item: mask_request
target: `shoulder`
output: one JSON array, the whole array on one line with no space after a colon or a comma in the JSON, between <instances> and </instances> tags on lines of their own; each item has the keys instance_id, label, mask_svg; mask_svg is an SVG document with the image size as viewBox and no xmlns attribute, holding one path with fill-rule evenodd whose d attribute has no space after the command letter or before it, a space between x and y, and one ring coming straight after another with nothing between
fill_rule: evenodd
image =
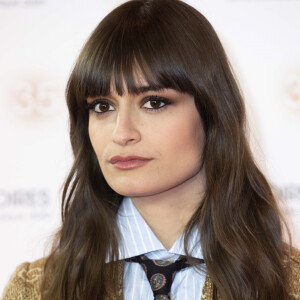
<instances>
[{"instance_id":1,"label":"shoulder","mask_svg":"<svg viewBox=\"0 0 300 300\"><path fill-rule=\"evenodd\" d=\"M26 300L24 299L41 300L40 290L46 259L42 258L32 263L27 263L29 262L24 263L17 267L16 271L12 275L6 287L5 288L1 299L4 300Z\"/></svg>"},{"instance_id":2,"label":"shoulder","mask_svg":"<svg viewBox=\"0 0 300 300\"><path fill-rule=\"evenodd\" d=\"M290 293L290 295L294 297L294 299L300 300L300 252L298 249L292 248L288 259L286 259L285 263L286 263L288 278L288 286Z\"/></svg>"}]
</instances>

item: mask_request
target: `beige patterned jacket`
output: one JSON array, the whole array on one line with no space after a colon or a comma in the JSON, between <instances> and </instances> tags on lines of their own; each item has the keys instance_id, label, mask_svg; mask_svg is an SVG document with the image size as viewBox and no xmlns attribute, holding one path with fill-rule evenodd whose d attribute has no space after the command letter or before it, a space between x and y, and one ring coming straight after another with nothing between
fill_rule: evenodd
<instances>
[{"instance_id":1,"label":"beige patterned jacket","mask_svg":"<svg viewBox=\"0 0 300 300\"><path fill-rule=\"evenodd\" d=\"M41 300L40 287L42 279L44 263L45 263L45 258L39 260L32 263L24 263L18 267L8 283L3 293L2 300ZM300 300L300 252L296 250L293 254L290 266L290 270L288 272L290 280L289 281L289 287L290 293L296 300ZM201 300L211 300L213 291L213 285L208 275L206 278ZM120 292L120 299L123 299L122 292ZM120 283L122 283L122 276L120 276ZM221 300L220 296L217 298Z\"/></svg>"}]
</instances>

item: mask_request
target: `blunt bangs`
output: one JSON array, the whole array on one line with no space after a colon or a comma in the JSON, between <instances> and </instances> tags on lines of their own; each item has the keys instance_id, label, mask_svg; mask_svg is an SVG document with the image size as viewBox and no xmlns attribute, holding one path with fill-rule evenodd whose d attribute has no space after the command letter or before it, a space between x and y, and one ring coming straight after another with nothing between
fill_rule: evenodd
<instances>
[{"instance_id":1,"label":"blunt bangs","mask_svg":"<svg viewBox=\"0 0 300 300\"><path fill-rule=\"evenodd\" d=\"M71 79L74 95L79 106L89 97L108 95L113 88L120 96L125 92L136 94L140 93L145 85L155 89L170 88L193 95L199 94L199 87L206 85L202 82L210 77L207 73L212 71L212 66L207 67L208 61L207 57L211 52L204 51L202 45L209 49L211 42L205 41L209 38L204 31L200 32L203 25L198 12L193 14L194 9L186 4L178 1L182 8L177 10L173 0L168 8L168 1L163 1L163 6L156 0L151 2L151 6L147 6L147 1L133 1L124 5L113 11L99 24L92 34L84 47L72 73ZM190 26L188 35L185 29ZM196 27L190 23L197 23ZM181 10L184 5L185 10Z\"/></svg>"}]
</instances>

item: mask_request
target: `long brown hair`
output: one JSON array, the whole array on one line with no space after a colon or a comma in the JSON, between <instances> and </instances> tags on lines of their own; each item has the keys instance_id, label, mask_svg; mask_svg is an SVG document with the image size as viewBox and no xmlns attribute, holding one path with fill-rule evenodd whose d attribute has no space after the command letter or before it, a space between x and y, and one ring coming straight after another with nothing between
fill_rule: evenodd
<instances>
[{"instance_id":1,"label":"long brown hair","mask_svg":"<svg viewBox=\"0 0 300 300\"><path fill-rule=\"evenodd\" d=\"M284 300L289 298L286 288L286 276L283 265L284 248L282 219L270 186L254 161L246 138L245 127L245 107L224 50L213 28L203 15L182 1L174 0L133 0L121 5L104 18L87 41L77 61L69 80L66 94L70 117L70 135L74 158L74 164L65 183L62 200L62 216L63 224L45 268L43 291L43 299L99 299L116 298L118 287L114 286L120 272L116 263L105 264L106 257L117 260L119 235L115 217L122 198L109 187L102 174L88 135L88 124L89 116L86 104L86 97L109 94L112 84L121 96L125 89L132 93L137 93L136 76L137 69L149 85L161 88L170 88L193 95L196 106L203 121L206 137L203 155L203 160L206 176L206 191L199 207L185 229L185 246L193 228L198 226L201 236L201 246L208 273L220 295L227 300L240 300L261 299ZM46 279L51 276L52 280L46 286Z\"/></svg>"}]
</instances>

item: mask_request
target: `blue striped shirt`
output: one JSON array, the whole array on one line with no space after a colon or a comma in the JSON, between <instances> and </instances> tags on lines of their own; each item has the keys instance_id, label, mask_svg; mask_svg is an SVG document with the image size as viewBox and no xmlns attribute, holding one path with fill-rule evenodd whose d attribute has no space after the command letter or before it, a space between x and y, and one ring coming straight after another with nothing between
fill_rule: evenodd
<instances>
[{"instance_id":1,"label":"blue striped shirt","mask_svg":"<svg viewBox=\"0 0 300 300\"><path fill-rule=\"evenodd\" d=\"M172 247L167 251L152 231L134 205L132 201L129 197L125 197L120 206L117 217L117 222L122 238L120 245L119 254L120 259L124 259L139 255L144 254L151 259L170 259L175 261L180 255L185 255L183 240L183 235L180 236ZM200 271L193 267L190 267L177 272L171 290L171 299L178 300L200 300L206 276L206 271ZM150 284L141 265L136 263L124 262L123 288L124 300L153 300L153 293L151 289ZM193 245L199 244L200 235L198 231L194 230L188 245L188 249L192 257L202 259L201 247L193 248Z\"/></svg>"}]
</instances>

